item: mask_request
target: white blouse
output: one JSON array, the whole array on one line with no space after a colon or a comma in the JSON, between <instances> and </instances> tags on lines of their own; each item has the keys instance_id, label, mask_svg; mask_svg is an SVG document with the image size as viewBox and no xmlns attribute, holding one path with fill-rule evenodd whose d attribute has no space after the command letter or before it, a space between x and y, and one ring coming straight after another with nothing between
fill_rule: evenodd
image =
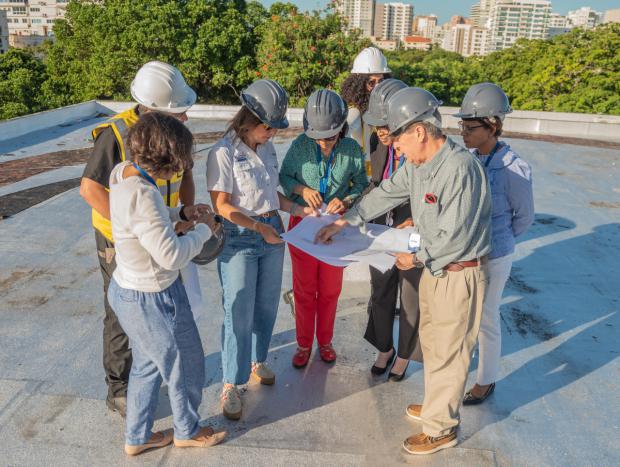
<instances>
[{"instance_id":1,"label":"white blouse","mask_svg":"<svg viewBox=\"0 0 620 467\"><path fill-rule=\"evenodd\" d=\"M278 164L275 148L271 142L258 145L256 152L250 148L239 138L235 137L233 132L229 132L212 147L208 155L206 176L207 180L207 190L212 191L219 191L231 194L231 204L248 216L255 216L280 208L277 189L279 183Z\"/></svg>"}]
</instances>

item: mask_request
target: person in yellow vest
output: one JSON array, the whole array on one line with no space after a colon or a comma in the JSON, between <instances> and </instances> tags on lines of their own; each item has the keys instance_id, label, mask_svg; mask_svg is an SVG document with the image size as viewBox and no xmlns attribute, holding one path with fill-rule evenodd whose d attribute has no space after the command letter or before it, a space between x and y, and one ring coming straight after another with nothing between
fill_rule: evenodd
<instances>
[{"instance_id":1,"label":"person in yellow vest","mask_svg":"<svg viewBox=\"0 0 620 467\"><path fill-rule=\"evenodd\" d=\"M86 165L81 181L80 194L92 209L92 222L94 229L99 262L104 284L104 303L105 311L103 337L103 363L108 391L106 402L108 408L124 417L126 409L126 394L132 360L128 339L107 299L108 287L115 267L115 250L110 219L109 180L114 165L132 159L126 140L128 130L139 120L140 116L151 111L160 111L173 116L182 122L187 120L187 110L196 102L196 93L188 86L179 70L166 63L152 60L141 67L131 85L131 94L137 105L112 117L92 130L94 150ZM180 202L184 205L194 205L195 189L191 171L176 173L170 180L155 180L167 207L176 207Z\"/></svg>"}]
</instances>

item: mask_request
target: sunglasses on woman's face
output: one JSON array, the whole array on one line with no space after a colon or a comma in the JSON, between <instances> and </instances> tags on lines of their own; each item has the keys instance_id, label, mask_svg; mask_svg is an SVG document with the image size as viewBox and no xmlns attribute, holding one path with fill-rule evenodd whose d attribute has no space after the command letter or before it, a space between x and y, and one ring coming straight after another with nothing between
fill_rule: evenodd
<instances>
[{"instance_id":1,"label":"sunglasses on woman's face","mask_svg":"<svg viewBox=\"0 0 620 467\"><path fill-rule=\"evenodd\" d=\"M278 129L272 127L267 124L263 123L261 123L265 131L269 132L270 131L274 131Z\"/></svg>"}]
</instances>

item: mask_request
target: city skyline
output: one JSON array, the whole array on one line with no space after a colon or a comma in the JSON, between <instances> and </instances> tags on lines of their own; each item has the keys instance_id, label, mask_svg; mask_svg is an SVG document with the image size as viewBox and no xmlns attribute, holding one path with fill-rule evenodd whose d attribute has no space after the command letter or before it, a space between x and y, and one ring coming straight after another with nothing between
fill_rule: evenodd
<instances>
[{"instance_id":1,"label":"city skyline","mask_svg":"<svg viewBox=\"0 0 620 467\"><path fill-rule=\"evenodd\" d=\"M440 23L448 22L453 15L469 16L470 8L477 0L465 1L461 0L457 2L453 1L419 0L394 0L398 3L414 4L414 15L428 15L433 14L437 15ZM575 10L581 7L590 7L597 11L604 11L616 8L620 8L620 0L552 0L553 12L559 13L565 15L571 10ZM291 2L303 10L323 9L329 2L329 0L302 0ZM278 0L261 0L260 3L269 6ZM389 0L377 0L383 3L390 3Z\"/></svg>"}]
</instances>

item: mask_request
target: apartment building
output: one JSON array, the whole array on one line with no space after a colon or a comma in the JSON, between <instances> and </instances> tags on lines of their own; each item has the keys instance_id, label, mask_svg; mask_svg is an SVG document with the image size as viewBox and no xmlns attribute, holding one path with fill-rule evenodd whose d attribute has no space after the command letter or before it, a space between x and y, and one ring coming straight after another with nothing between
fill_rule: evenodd
<instances>
[{"instance_id":1,"label":"apartment building","mask_svg":"<svg viewBox=\"0 0 620 467\"><path fill-rule=\"evenodd\" d=\"M335 0L336 11L347 21L347 30L359 29L363 36L370 37L375 35L374 28L375 8L375 0Z\"/></svg>"},{"instance_id":2,"label":"apartment building","mask_svg":"<svg viewBox=\"0 0 620 467\"><path fill-rule=\"evenodd\" d=\"M489 12L487 42L487 53L511 47L519 38L534 39L547 39L549 35L549 20L551 13L551 2L547 0L495 0Z\"/></svg>"},{"instance_id":3,"label":"apartment building","mask_svg":"<svg viewBox=\"0 0 620 467\"><path fill-rule=\"evenodd\" d=\"M16 47L21 47L38 44L47 38L52 35L52 27L57 18L64 18L67 4L70 0L0 0L0 9L6 12L9 35L9 45Z\"/></svg>"},{"instance_id":4,"label":"apartment building","mask_svg":"<svg viewBox=\"0 0 620 467\"><path fill-rule=\"evenodd\" d=\"M437 16L433 15L426 16L422 15L414 16L412 31L414 35L419 36L426 38L433 39L434 32L437 27L438 20Z\"/></svg>"},{"instance_id":5,"label":"apartment building","mask_svg":"<svg viewBox=\"0 0 620 467\"><path fill-rule=\"evenodd\" d=\"M572 27L578 27L586 29L592 29L603 21L603 12L598 12L589 7L584 7L573 11L569 11L567 17L569 22Z\"/></svg>"}]
</instances>

